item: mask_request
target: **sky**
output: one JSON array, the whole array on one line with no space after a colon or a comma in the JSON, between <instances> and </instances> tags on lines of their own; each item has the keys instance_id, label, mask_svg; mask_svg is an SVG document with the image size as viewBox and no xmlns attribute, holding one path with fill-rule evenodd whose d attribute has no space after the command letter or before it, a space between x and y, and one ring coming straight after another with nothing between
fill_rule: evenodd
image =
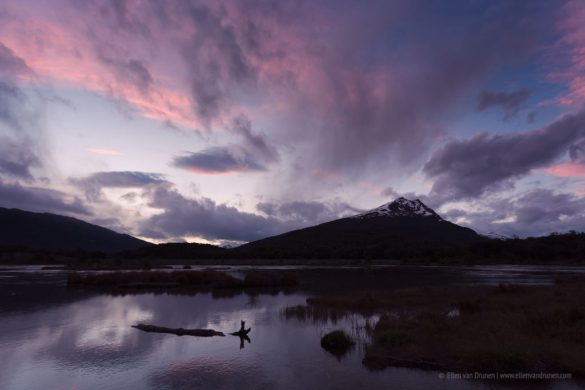
<instances>
[{"instance_id":1,"label":"sky","mask_svg":"<svg viewBox=\"0 0 585 390\"><path fill-rule=\"evenodd\" d=\"M524 237L585 229L585 2L580 0L405 0L383 1L311 0L288 1L90 0L3 0L0 4L0 206L72 216L154 242L200 242L236 244L355 214L401 197L419 198L447 219L479 231Z\"/></svg>"}]
</instances>

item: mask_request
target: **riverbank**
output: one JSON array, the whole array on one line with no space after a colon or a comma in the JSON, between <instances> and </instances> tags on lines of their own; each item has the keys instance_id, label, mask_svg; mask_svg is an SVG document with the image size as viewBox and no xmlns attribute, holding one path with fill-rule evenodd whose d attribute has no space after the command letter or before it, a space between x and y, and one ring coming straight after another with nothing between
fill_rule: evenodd
<instances>
[{"instance_id":1,"label":"riverbank","mask_svg":"<svg viewBox=\"0 0 585 390\"><path fill-rule=\"evenodd\" d=\"M569 373L574 377L585 378L585 279L581 277L566 277L549 286L523 286L511 285L420 288L381 292L367 292L342 296L320 296L307 299L307 306L290 310L298 317L306 309L305 315L326 317L328 313L355 312L363 314L382 313L380 318L370 331L370 341L365 348L364 365L374 370L392 366L401 366L459 372L536 372Z\"/></svg>"}]
</instances>

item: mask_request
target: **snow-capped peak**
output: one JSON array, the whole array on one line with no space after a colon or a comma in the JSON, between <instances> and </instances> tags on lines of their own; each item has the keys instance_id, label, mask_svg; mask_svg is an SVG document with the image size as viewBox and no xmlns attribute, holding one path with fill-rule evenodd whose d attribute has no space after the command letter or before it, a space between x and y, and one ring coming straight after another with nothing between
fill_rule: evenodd
<instances>
[{"instance_id":1,"label":"snow-capped peak","mask_svg":"<svg viewBox=\"0 0 585 390\"><path fill-rule=\"evenodd\" d=\"M501 240L507 240L511 238L511 237L505 235L490 231L491 232L486 232L478 233L482 236L490 239Z\"/></svg>"},{"instance_id":2,"label":"snow-capped peak","mask_svg":"<svg viewBox=\"0 0 585 390\"><path fill-rule=\"evenodd\" d=\"M377 217L394 217L405 216L410 217L414 216L429 217L433 217L438 219L442 219L436 212L422 203L419 199L414 200L409 200L403 197L401 197L391 202L387 203L369 211L352 217L353 218L363 219Z\"/></svg>"}]
</instances>

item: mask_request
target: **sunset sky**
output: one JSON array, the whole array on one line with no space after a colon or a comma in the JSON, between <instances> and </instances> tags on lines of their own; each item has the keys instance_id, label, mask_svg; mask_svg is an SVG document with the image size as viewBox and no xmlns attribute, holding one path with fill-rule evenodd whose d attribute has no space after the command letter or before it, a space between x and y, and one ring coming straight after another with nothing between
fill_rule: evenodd
<instances>
[{"instance_id":1,"label":"sunset sky","mask_svg":"<svg viewBox=\"0 0 585 390\"><path fill-rule=\"evenodd\" d=\"M185 240L218 243L243 242L361 212L402 196L421 199L448 220L485 232L524 236L585 229L585 1L517 0L276 1L4 0L0 4L0 206L68 215L156 242Z\"/></svg>"}]
</instances>

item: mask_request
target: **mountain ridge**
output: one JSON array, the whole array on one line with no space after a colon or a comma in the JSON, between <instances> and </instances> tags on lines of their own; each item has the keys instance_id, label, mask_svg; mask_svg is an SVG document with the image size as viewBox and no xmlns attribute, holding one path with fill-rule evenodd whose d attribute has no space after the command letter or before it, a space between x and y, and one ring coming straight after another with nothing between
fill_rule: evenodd
<instances>
[{"instance_id":1,"label":"mountain ridge","mask_svg":"<svg viewBox=\"0 0 585 390\"><path fill-rule=\"evenodd\" d=\"M118 252L137 249L152 245L152 244L127 234L118 233L106 228L83 221L76 218L50 213L40 213L11 208L0 207L0 246L21 246L36 249L59 250L77 250L111 252Z\"/></svg>"},{"instance_id":2,"label":"mountain ridge","mask_svg":"<svg viewBox=\"0 0 585 390\"><path fill-rule=\"evenodd\" d=\"M235 249L244 256L277 257L302 257L302 256L351 258L363 256L366 251L371 257L390 258L399 257L405 251L416 251L423 253L427 248L445 245L464 244L488 240L471 229L460 226L444 219L419 200L412 201L405 198L399 198L393 201L371 210L354 216L339 219L313 226L288 232L248 243Z\"/></svg>"}]
</instances>

